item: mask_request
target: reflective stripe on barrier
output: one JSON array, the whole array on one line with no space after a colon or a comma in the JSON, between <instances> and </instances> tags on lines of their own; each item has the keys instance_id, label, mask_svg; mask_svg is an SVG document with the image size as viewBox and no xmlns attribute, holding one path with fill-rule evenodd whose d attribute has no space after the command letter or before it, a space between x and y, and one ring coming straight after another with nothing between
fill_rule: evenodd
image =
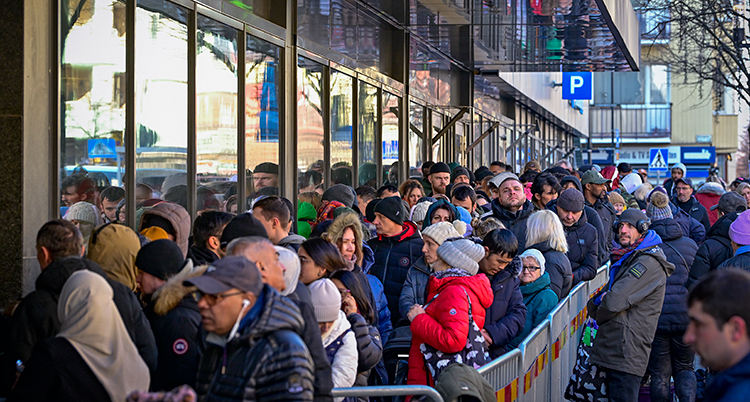
<instances>
[{"instance_id":1,"label":"reflective stripe on barrier","mask_svg":"<svg viewBox=\"0 0 750 402\"><path fill-rule=\"evenodd\" d=\"M548 320L550 321L549 356L550 395L563 395L567 381L564 377L563 373L567 373L566 367L570 362L570 350L566 347L569 337L569 298L566 298L552 310L548 316Z\"/></svg>"},{"instance_id":2,"label":"reflective stripe on barrier","mask_svg":"<svg viewBox=\"0 0 750 402\"><path fill-rule=\"evenodd\" d=\"M371 386L344 388L333 388L332 393L333 397L365 397L394 396L423 395L430 397L435 402L444 402L443 398L434 388L427 386L420 386L413 385L409 386Z\"/></svg>"},{"instance_id":3,"label":"reflective stripe on barrier","mask_svg":"<svg viewBox=\"0 0 750 402\"><path fill-rule=\"evenodd\" d=\"M482 367L478 371L490 384L496 392L496 397L498 402L509 402L516 401L519 396L520 371L522 355L520 349L516 348Z\"/></svg>"},{"instance_id":4,"label":"reflective stripe on barrier","mask_svg":"<svg viewBox=\"0 0 750 402\"><path fill-rule=\"evenodd\" d=\"M522 356L523 382L522 380L523 389L521 401L537 401L547 397L549 392L549 377L544 371L547 365L548 359L548 345L550 330L550 322L545 319L541 324L537 326L519 346Z\"/></svg>"}]
</instances>

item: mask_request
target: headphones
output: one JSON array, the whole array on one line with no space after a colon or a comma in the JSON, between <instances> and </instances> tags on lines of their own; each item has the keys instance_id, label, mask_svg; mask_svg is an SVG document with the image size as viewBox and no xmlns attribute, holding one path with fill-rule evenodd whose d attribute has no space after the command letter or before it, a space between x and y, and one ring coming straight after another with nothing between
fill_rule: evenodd
<instances>
[{"instance_id":1,"label":"headphones","mask_svg":"<svg viewBox=\"0 0 750 402\"><path fill-rule=\"evenodd\" d=\"M639 234L643 234L647 232L651 222L650 219L639 219L634 226L638 232ZM621 222L620 223L619 219L614 221L613 230L616 233L618 233L619 226Z\"/></svg>"}]
</instances>

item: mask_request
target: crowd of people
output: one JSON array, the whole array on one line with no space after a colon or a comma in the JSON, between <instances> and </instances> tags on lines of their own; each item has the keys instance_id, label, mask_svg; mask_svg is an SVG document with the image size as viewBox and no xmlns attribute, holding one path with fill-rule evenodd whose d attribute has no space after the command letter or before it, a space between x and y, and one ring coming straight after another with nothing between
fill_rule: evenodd
<instances>
[{"instance_id":1,"label":"crowd of people","mask_svg":"<svg viewBox=\"0 0 750 402\"><path fill-rule=\"evenodd\" d=\"M394 172L382 188L341 184L307 188L295 202L278 195L278 165L262 164L253 171L247 211L237 213L236 190L224 201L198 202L203 207L192 220L183 201L169 197L181 186L166 178L158 195L146 183L135 187L137 231L123 224L125 189L101 186L83 173L62 181L63 218L46 223L37 232L36 251L41 271L33 291L6 311L0 386L8 401L56 400L169 401L290 401L333 400L332 388L396 384L427 385L462 393L457 377L477 386L463 390L481 400L494 393L475 370L519 345L578 284L595 278L598 268L610 261L609 283L588 301L588 312L598 325L590 361L605 372L609 400L635 402L643 385L648 384L652 401L672 401L671 383L680 402L742 400L750 390L750 303L750 236L750 183L710 181L694 187L684 164L675 164L667 181L654 187L643 172L634 172L630 165L574 167L565 159L544 171L532 160L516 176L511 166L498 161L473 171L453 163L424 163L421 176L398 182ZM696 351L705 368L699 382L694 364ZM702 387L703 373L712 379Z\"/></svg>"}]
</instances>

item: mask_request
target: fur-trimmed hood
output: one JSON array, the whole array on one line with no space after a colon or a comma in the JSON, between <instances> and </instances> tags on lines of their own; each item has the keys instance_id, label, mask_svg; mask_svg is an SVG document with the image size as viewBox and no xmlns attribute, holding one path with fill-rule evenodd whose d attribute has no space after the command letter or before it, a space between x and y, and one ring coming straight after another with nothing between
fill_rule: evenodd
<instances>
[{"instance_id":1,"label":"fur-trimmed hood","mask_svg":"<svg viewBox=\"0 0 750 402\"><path fill-rule=\"evenodd\" d=\"M720 196L727 192L720 183L712 182L707 182L702 185L699 188L696 192L698 194L714 194Z\"/></svg>"},{"instance_id":2,"label":"fur-trimmed hood","mask_svg":"<svg viewBox=\"0 0 750 402\"><path fill-rule=\"evenodd\" d=\"M202 275L210 265L193 266L192 260L187 260L186 264L180 272L174 276L168 279L165 285L164 285L155 292L152 298L155 300L154 311L157 315L163 316L176 307L184 297L194 290L194 287L183 285L183 282Z\"/></svg>"},{"instance_id":3,"label":"fur-trimmed hood","mask_svg":"<svg viewBox=\"0 0 750 402\"><path fill-rule=\"evenodd\" d=\"M351 227L354 232L356 249L355 254L357 258L356 264L362 268L363 253L362 248L364 234L363 233L362 224L357 214L349 212L350 213L344 213L334 219L326 231L322 236L322 238L338 246L337 243L343 236L345 229Z\"/></svg>"}]
</instances>

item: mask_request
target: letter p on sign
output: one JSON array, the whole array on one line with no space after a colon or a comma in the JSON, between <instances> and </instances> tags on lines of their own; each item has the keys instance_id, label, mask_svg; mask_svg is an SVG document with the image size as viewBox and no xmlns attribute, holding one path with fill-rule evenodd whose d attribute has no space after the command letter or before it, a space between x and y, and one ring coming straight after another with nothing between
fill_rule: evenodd
<instances>
[{"instance_id":1,"label":"letter p on sign","mask_svg":"<svg viewBox=\"0 0 750 402\"><path fill-rule=\"evenodd\" d=\"M592 100L592 72L563 72L563 94L562 98L568 100Z\"/></svg>"}]
</instances>

